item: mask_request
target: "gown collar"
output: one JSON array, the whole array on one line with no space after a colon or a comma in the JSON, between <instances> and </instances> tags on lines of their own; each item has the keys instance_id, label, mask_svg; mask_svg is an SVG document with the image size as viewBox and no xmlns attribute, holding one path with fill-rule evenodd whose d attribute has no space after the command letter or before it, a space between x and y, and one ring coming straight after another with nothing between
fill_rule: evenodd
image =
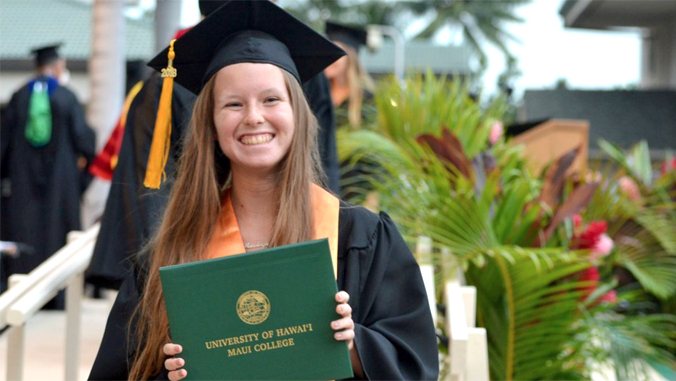
<instances>
[{"instance_id":1,"label":"gown collar","mask_svg":"<svg viewBox=\"0 0 676 381\"><path fill-rule=\"evenodd\" d=\"M337 253L340 200L316 184L312 184L310 190L314 220L314 231L312 239L328 238L332 262L335 276L337 273ZM220 216L207 248L204 259L216 258L245 253L244 245L230 195L228 191L222 203Z\"/></svg>"}]
</instances>

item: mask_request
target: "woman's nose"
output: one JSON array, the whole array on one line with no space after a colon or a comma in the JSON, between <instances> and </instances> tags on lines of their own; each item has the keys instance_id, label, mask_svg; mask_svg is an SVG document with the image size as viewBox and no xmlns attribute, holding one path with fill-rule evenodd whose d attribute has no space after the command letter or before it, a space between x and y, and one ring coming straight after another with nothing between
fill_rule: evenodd
<instances>
[{"instance_id":1,"label":"woman's nose","mask_svg":"<svg viewBox=\"0 0 676 381\"><path fill-rule=\"evenodd\" d=\"M265 119L264 118L262 113L258 106L250 106L252 107L248 107L245 122L248 125L255 125L263 123Z\"/></svg>"}]
</instances>

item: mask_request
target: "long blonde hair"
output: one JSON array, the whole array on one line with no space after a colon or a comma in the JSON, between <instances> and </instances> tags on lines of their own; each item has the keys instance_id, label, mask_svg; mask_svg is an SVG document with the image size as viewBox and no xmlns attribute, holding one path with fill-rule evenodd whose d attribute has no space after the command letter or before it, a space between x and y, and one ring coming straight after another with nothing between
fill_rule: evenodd
<instances>
[{"instance_id":1,"label":"long blonde hair","mask_svg":"<svg viewBox=\"0 0 676 381\"><path fill-rule=\"evenodd\" d=\"M351 126L356 127L361 125L362 121L362 109L365 91L372 92L375 87L374 82L364 67L360 60L356 50L352 47L346 44L340 42L336 42L347 54L348 63L345 74L349 91L347 108L348 112L348 120Z\"/></svg>"},{"instance_id":2,"label":"long blonde hair","mask_svg":"<svg viewBox=\"0 0 676 381\"><path fill-rule=\"evenodd\" d=\"M136 332L132 332L134 325L130 323L128 335L132 346L136 346L128 380L145 380L161 372L164 364L163 345L170 342L169 327L159 274L159 267L201 260L221 210L221 202L230 184L230 164L218 145L213 119L214 75L206 84L195 101L191 122L184 141L176 179L170 195L163 221L147 246L140 261L148 264L144 291L131 321L138 323ZM292 104L295 126L292 144L284 160L277 179L278 203L277 217L274 224L271 245L277 246L310 240L313 233L313 218L310 200L310 183L318 183L322 180L317 145L317 122L309 107L299 83L291 74L282 70Z\"/></svg>"}]
</instances>

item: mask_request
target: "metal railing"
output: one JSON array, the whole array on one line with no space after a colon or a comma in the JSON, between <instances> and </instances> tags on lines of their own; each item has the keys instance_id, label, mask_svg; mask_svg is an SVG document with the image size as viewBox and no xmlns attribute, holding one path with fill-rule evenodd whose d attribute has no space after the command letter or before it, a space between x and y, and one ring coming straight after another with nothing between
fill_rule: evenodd
<instances>
[{"instance_id":1,"label":"metal railing","mask_svg":"<svg viewBox=\"0 0 676 381\"><path fill-rule=\"evenodd\" d=\"M79 351L80 345L81 309L84 281L84 272L90 263L100 224L96 224L85 232L71 232L68 236L68 243L44 262L28 274L15 274L9 278L9 289L0 296L0 329L8 326L7 380L21 380L23 376L23 369L25 345L25 326L27 321L61 290L66 289L66 343L65 380L74 380L78 378Z\"/></svg>"}]
</instances>

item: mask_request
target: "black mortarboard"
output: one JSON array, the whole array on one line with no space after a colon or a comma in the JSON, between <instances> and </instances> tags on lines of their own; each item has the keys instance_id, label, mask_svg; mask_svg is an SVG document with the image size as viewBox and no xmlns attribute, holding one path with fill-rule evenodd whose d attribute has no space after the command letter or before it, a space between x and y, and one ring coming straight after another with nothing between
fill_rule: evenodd
<instances>
[{"instance_id":1,"label":"black mortarboard","mask_svg":"<svg viewBox=\"0 0 676 381\"><path fill-rule=\"evenodd\" d=\"M59 58L57 50L63 43L58 43L51 45L45 46L33 49L31 53L35 55L36 61L36 66L43 66L48 64Z\"/></svg>"},{"instance_id":2,"label":"black mortarboard","mask_svg":"<svg viewBox=\"0 0 676 381\"><path fill-rule=\"evenodd\" d=\"M225 3L228 1L226 0L199 0L199 6L200 12L204 17L208 16L216 10Z\"/></svg>"},{"instance_id":3,"label":"black mortarboard","mask_svg":"<svg viewBox=\"0 0 676 381\"><path fill-rule=\"evenodd\" d=\"M326 28L325 32L329 39L340 42L352 48L358 53L360 46L366 46L367 42L367 33L365 29L330 22L326 22Z\"/></svg>"},{"instance_id":4,"label":"black mortarboard","mask_svg":"<svg viewBox=\"0 0 676 381\"><path fill-rule=\"evenodd\" d=\"M175 57L172 64L177 71L175 80L195 94L199 93L205 83L220 69L231 64L246 62L269 63L284 69L296 77L301 83L311 78L333 62L345 54L344 51L303 23L268 0L250 1L231 1L226 3L177 40L174 45ZM169 46L147 64L159 71L167 67Z\"/></svg>"},{"instance_id":5,"label":"black mortarboard","mask_svg":"<svg viewBox=\"0 0 676 381\"><path fill-rule=\"evenodd\" d=\"M545 118L547 119L532 120L519 123L512 124L507 127L505 132L505 136L509 137L513 137L528 131L550 119L551 118Z\"/></svg>"}]
</instances>

